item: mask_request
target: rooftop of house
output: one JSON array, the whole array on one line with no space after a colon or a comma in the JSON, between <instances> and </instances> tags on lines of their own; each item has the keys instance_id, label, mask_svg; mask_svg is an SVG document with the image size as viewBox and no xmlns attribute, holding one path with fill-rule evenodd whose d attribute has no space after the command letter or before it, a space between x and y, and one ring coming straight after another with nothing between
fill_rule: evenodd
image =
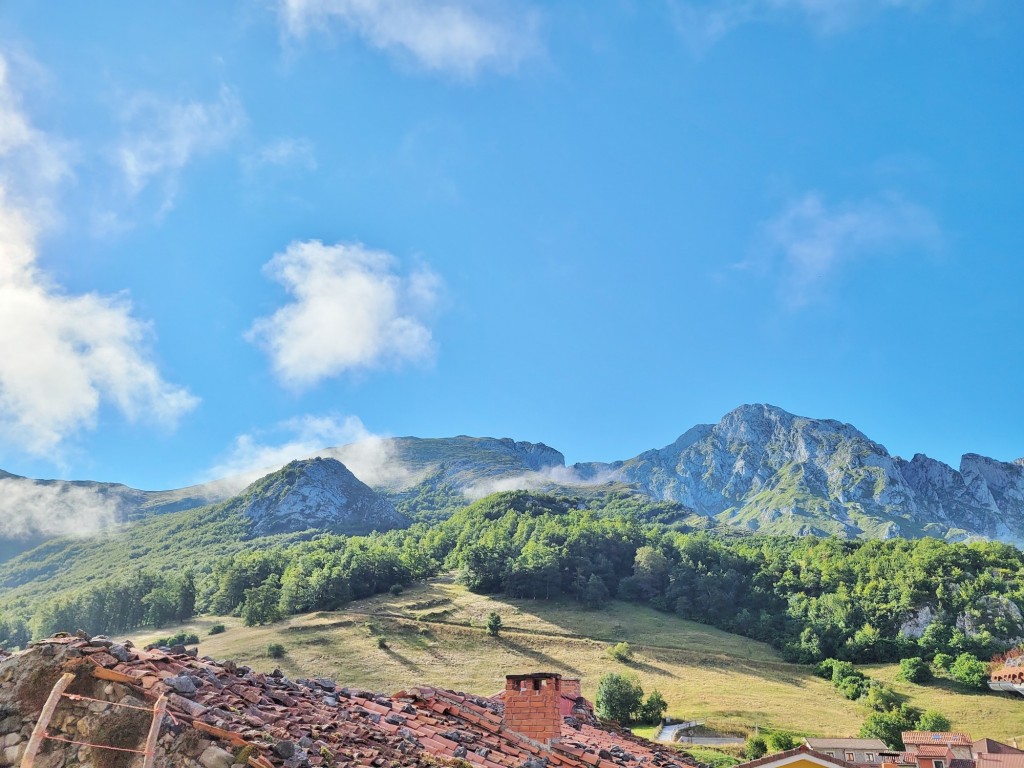
<instances>
[{"instance_id":1,"label":"rooftop of house","mask_svg":"<svg viewBox=\"0 0 1024 768\"><path fill-rule=\"evenodd\" d=\"M1006 754L1020 754L1024 755L1024 750L1022 750L995 740L987 738L983 738L974 742L972 749L973 753Z\"/></svg>"},{"instance_id":2,"label":"rooftop of house","mask_svg":"<svg viewBox=\"0 0 1024 768\"><path fill-rule=\"evenodd\" d=\"M1024 768L1024 753L981 753L976 756L976 768Z\"/></svg>"},{"instance_id":3,"label":"rooftop of house","mask_svg":"<svg viewBox=\"0 0 1024 768\"><path fill-rule=\"evenodd\" d=\"M783 768L789 764L814 763L826 768L833 766L839 766L839 768L858 768L855 764L840 758L834 757L818 751L804 743L796 748L772 754L740 764L734 768Z\"/></svg>"},{"instance_id":4,"label":"rooftop of house","mask_svg":"<svg viewBox=\"0 0 1024 768\"><path fill-rule=\"evenodd\" d=\"M421 766L433 758L460 758L476 768L635 768L684 768L694 763L675 752L598 721L588 703L578 700L570 715L557 714L558 737L545 744L506 726L504 701L428 686L411 687L390 696L341 686L325 678L290 680L278 671L267 675L231 662L156 649L147 651L101 638L57 637L36 644L27 654L40 654L64 671L118 685L129 694L150 702L165 694L169 712L179 721L222 739L237 748L251 745L260 757L262 768L304 768L325 765L325 752L337 761L366 766ZM517 679L539 679L551 676L519 675Z\"/></svg>"},{"instance_id":5,"label":"rooftop of house","mask_svg":"<svg viewBox=\"0 0 1024 768\"><path fill-rule=\"evenodd\" d=\"M816 750L833 749L857 750L883 752L889 748L880 739L868 738L806 738L804 743Z\"/></svg>"},{"instance_id":6,"label":"rooftop of house","mask_svg":"<svg viewBox=\"0 0 1024 768\"><path fill-rule=\"evenodd\" d=\"M952 754L949 745L945 744L921 744L917 750L916 754L928 757L943 757Z\"/></svg>"},{"instance_id":7,"label":"rooftop of house","mask_svg":"<svg viewBox=\"0 0 1024 768\"><path fill-rule=\"evenodd\" d=\"M902 732L902 739L907 748L913 745L932 744L942 744L971 746L973 742L970 735L962 732L939 732L917 731Z\"/></svg>"}]
</instances>

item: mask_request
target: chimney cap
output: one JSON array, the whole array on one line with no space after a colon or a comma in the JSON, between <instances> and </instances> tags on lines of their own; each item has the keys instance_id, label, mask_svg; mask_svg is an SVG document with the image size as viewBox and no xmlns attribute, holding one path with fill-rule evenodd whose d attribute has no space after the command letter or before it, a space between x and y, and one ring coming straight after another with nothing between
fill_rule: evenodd
<instances>
[{"instance_id":1,"label":"chimney cap","mask_svg":"<svg viewBox=\"0 0 1024 768\"><path fill-rule=\"evenodd\" d=\"M513 674L506 675L506 681L512 681L532 680L541 679L552 679L561 680L562 678L561 674L544 672L534 672L536 673L521 674L517 675Z\"/></svg>"}]
</instances>

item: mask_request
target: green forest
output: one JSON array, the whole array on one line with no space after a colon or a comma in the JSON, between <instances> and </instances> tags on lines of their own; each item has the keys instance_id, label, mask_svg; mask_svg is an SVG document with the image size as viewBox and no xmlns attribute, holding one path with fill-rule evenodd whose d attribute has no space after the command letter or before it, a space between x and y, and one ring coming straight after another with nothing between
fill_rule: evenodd
<instances>
[{"instance_id":1,"label":"green forest","mask_svg":"<svg viewBox=\"0 0 1024 768\"><path fill-rule=\"evenodd\" d=\"M987 659L1023 634L1019 612L1024 603L1024 553L1010 545L990 542L949 543L934 539L851 541L810 537L795 538L688 529L672 520L670 508L623 493L585 499L517 492L497 493L459 510L446 520L368 536L313 535L305 540L259 540L225 555L204 558L202 549L159 570L123 569L123 576L96 580L90 586L49 599L38 597L19 605L24 610L0 618L0 641L12 646L58 631L120 632L140 626L173 623L197 613L238 614L250 625L273 622L286 615L339 608L351 601L442 573L453 572L472 591L540 599L571 596L587 609L598 610L611 598L634 601L768 643L780 649L789 660L811 664L829 658L862 663L969 653ZM900 626L924 608L931 612L919 639L903 635Z\"/></svg>"}]
</instances>

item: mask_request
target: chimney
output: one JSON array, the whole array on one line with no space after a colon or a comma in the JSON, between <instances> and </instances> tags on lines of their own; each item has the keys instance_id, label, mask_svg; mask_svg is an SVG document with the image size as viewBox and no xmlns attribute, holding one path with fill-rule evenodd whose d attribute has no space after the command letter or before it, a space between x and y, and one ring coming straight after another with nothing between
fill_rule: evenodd
<instances>
[{"instance_id":1,"label":"chimney","mask_svg":"<svg viewBox=\"0 0 1024 768\"><path fill-rule=\"evenodd\" d=\"M581 689L581 683L580 679L571 679L563 678L561 681L561 692L563 696L566 696L574 700L579 698L582 696Z\"/></svg>"},{"instance_id":2,"label":"chimney","mask_svg":"<svg viewBox=\"0 0 1024 768\"><path fill-rule=\"evenodd\" d=\"M551 673L535 673L524 675L506 675L506 686L504 694L504 713L503 726L539 743L548 743L559 738L561 734L562 717L560 711L561 686L562 682L560 675Z\"/></svg>"}]
</instances>

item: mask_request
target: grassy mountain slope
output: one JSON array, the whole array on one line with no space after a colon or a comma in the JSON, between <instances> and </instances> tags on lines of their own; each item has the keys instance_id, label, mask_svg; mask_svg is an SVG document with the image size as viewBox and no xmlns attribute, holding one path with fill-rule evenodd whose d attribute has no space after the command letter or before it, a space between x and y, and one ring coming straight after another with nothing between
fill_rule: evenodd
<instances>
[{"instance_id":1,"label":"grassy mountain slope","mask_svg":"<svg viewBox=\"0 0 1024 768\"><path fill-rule=\"evenodd\" d=\"M253 550L304 539L326 531L354 534L368 534L371 523L364 517L350 519L344 515L348 510L329 510L316 519L311 515L287 520L294 525L283 530L274 516L293 491L302 487L305 468L323 464L319 459L295 462L254 482L242 493L219 504L145 518L92 537L54 539L6 563L0 573L0 594L4 606L15 610L37 599L88 586L135 569L157 572L179 572L186 568L206 573L217 559L245 550ZM268 527L263 520L252 517L254 509L275 524ZM352 478L367 495L376 496L371 490ZM401 518L387 505L393 516L390 527ZM260 535L263 530L274 530L271 535ZM327 519L334 511L338 515L333 519Z\"/></svg>"},{"instance_id":2,"label":"grassy mountain slope","mask_svg":"<svg viewBox=\"0 0 1024 768\"><path fill-rule=\"evenodd\" d=\"M501 689L505 673L550 670L582 678L584 694L593 699L600 676L609 671L636 673L647 691L657 687L669 702L669 715L708 719L709 725L742 732L755 725L784 728L808 735L853 736L868 713L867 707L844 699L829 683L813 676L808 667L786 663L770 646L640 606L615 601L602 611L583 611L576 602L519 600L475 595L446 579L435 579L395 596L385 595L353 603L344 610L303 615L269 626L247 629L232 617L204 617L182 627L201 635L200 652L218 658L232 658L266 671L278 666L292 678L327 675L347 684L391 692L422 682L488 695ZM1024 702L1008 695L972 694L945 680L929 686L894 684L913 706L939 709L952 719L955 728L1006 740L1024 731ZM610 643L627 640L635 651L635 662L627 665L609 659L605 651ZM491 610L502 615L504 626L498 638L488 636L482 625ZM896 665L876 665L865 669L875 678L892 680ZM144 643L181 629L170 627L135 635L134 642ZM281 643L288 650L282 660L272 660L265 655L268 643ZM217 622L228 625L225 633L208 637L208 628ZM381 637L388 647L377 647Z\"/></svg>"}]
</instances>

